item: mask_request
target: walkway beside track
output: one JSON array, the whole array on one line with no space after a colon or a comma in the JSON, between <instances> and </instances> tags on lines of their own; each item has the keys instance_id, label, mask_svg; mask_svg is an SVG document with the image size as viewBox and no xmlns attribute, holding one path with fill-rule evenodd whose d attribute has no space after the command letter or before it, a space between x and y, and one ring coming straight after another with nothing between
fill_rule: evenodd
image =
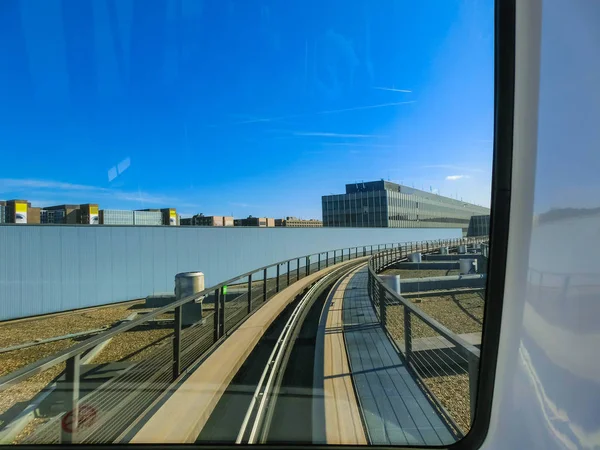
<instances>
[{"instance_id":1,"label":"walkway beside track","mask_svg":"<svg viewBox=\"0 0 600 450\"><path fill-rule=\"evenodd\" d=\"M343 329L353 382L365 425L368 442L375 445L442 445L452 443L456 441L439 414L429 401L405 365L378 321L367 292L368 268L364 267L351 275L344 290L343 301Z\"/></svg>"},{"instance_id":2,"label":"walkway beside track","mask_svg":"<svg viewBox=\"0 0 600 450\"><path fill-rule=\"evenodd\" d=\"M317 338L322 344L321 350L316 352L315 357L322 359L322 381L324 417L325 427L323 436L318 437L328 444L343 445L364 445L368 443L363 425L359 408L355 394L343 332L343 311L344 297L348 284L354 273L361 267L340 279L327 298L323 313L322 320L326 319L325 323L320 325L322 331ZM320 424L314 423L313 429L318 430ZM320 422L322 418L315 415L314 420ZM315 372L315 379L321 375Z\"/></svg>"}]
</instances>

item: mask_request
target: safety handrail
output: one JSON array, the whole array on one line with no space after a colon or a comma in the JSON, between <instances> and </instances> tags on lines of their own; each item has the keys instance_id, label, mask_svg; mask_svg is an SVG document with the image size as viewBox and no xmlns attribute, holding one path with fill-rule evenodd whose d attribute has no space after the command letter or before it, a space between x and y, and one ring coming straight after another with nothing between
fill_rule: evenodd
<instances>
[{"instance_id":1,"label":"safety handrail","mask_svg":"<svg viewBox=\"0 0 600 450\"><path fill-rule=\"evenodd\" d=\"M375 309L378 313L380 321L388 334L392 335L387 328L386 315L387 304L385 298L390 297L403 306L404 322L404 357L408 366L414 369L412 358L411 314L415 315L424 323L463 352L468 362L471 420L474 414L477 384L478 380L478 368L480 356L480 350L427 314L412 302L403 297L382 281L378 274L387 267L407 258L410 253L418 251L430 252L438 250L443 246L452 246L472 244L484 244L487 250L489 237L476 237L472 238L464 238L454 242L450 245L440 245L417 248L404 248L385 250L372 255L369 260L368 269L369 295ZM418 371L413 370L414 374L420 377Z\"/></svg>"},{"instance_id":2,"label":"safety handrail","mask_svg":"<svg viewBox=\"0 0 600 450\"><path fill-rule=\"evenodd\" d=\"M39 360L0 378L0 391L65 361L74 356L82 353L117 335L148 322L160 315L197 300L237 281L259 272L283 265L289 262L298 262L309 257L327 254L326 260L322 263L328 265L329 255L333 254L334 259L341 255L343 263L344 251L348 250L348 259L355 259L359 249L363 249L362 256L366 256L366 249L370 247L370 255L376 246L379 252L382 246L387 249L387 246L402 245L402 243L388 243L362 246L340 248L293 258L258 268L217 284L198 293L178 300L135 319L122 324L90 338L63 351ZM351 258L353 249L356 256Z\"/></svg>"}]
</instances>

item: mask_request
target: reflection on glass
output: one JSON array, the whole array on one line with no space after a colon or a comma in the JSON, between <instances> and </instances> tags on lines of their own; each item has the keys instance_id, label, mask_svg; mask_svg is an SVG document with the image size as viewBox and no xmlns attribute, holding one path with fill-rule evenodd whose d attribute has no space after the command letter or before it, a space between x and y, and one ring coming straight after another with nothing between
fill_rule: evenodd
<instances>
[{"instance_id":1,"label":"reflection on glass","mask_svg":"<svg viewBox=\"0 0 600 450\"><path fill-rule=\"evenodd\" d=\"M469 432L474 411L486 284L493 127L493 2L326 1L126 0L5 0L0 7L0 99L0 134L5 152L0 180L0 240L5 258L0 259L0 443L308 443L423 446L451 444Z\"/></svg>"}]
</instances>

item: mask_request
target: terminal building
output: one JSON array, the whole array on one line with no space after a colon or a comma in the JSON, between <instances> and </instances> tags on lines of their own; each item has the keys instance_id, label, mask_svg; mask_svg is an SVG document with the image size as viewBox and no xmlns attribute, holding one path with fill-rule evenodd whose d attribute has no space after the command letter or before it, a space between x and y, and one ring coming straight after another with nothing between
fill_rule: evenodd
<instances>
[{"instance_id":1,"label":"terminal building","mask_svg":"<svg viewBox=\"0 0 600 450\"><path fill-rule=\"evenodd\" d=\"M386 181L385 180L352 184L346 184L346 194L322 196L323 226L328 227L377 227L400 228L461 228L464 235L468 231L470 219L475 215L489 215L490 210L484 207Z\"/></svg>"},{"instance_id":2,"label":"terminal building","mask_svg":"<svg viewBox=\"0 0 600 450\"><path fill-rule=\"evenodd\" d=\"M302 227L304 228L309 227L313 228L318 227L323 227L323 222L315 219L305 220L294 217L287 217L284 219L275 219L275 227Z\"/></svg>"}]
</instances>

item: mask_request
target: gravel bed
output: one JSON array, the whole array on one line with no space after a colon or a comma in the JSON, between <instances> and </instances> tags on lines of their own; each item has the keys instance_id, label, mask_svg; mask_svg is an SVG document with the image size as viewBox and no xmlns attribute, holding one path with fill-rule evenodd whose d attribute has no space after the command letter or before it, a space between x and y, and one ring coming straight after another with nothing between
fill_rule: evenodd
<instances>
[{"instance_id":1,"label":"gravel bed","mask_svg":"<svg viewBox=\"0 0 600 450\"><path fill-rule=\"evenodd\" d=\"M172 335L172 326L160 327L150 327L140 326L121 334L115 336L102 352L92 361L95 364L109 363L119 361L139 361L143 359L170 335Z\"/></svg>"},{"instance_id":2,"label":"gravel bed","mask_svg":"<svg viewBox=\"0 0 600 450\"><path fill-rule=\"evenodd\" d=\"M469 384L468 376L464 374L458 375L425 378L424 381L427 386L446 409L450 415L461 429L466 433L470 428L470 407Z\"/></svg>"},{"instance_id":3,"label":"gravel bed","mask_svg":"<svg viewBox=\"0 0 600 450\"><path fill-rule=\"evenodd\" d=\"M437 297L428 297L426 301L415 304L418 308L448 328L453 332L458 334L482 332L482 328L484 307L483 292L462 294L444 295ZM404 307L400 305L389 305L387 309L387 318L388 328L394 339L404 341ZM411 315L412 338L439 336L437 332L413 315Z\"/></svg>"},{"instance_id":4,"label":"gravel bed","mask_svg":"<svg viewBox=\"0 0 600 450\"><path fill-rule=\"evenodd\" d=\"M133 312L139 311L138 306L141 302L111 307L106 307L56 316L43 316L30 320L6 322L0 323L0 348L31 342L35 340L70 334L103 327L125 318Z\"/></svg>"},{"instance_id":5,"label":"gravel bed","mask_svg":"<svg viewBox=\"0 0 600 450\"><path fill-rule=\"evenodd\" d=\"M109 326L125 318L134 312L150 311L143 307L142 301L113 307L101 308L56 316L46 316L29 320L0 323L0 348L72 333ZM118 361L128 359L134 361L144 358L153 348L153 344L172 332L169 326L160 328L155 325L154 329L146 329L116 336L102 353L95 358L93 363ZM67 339L34 346L0 354L0 376L6 375L43 358L60 352L88 338L88 336L83 336L73 339ZM21 403L24 408L33 398L64 370L66 363L62 363L19 383L5 390L0 393L0 415ZM28 425L15 440L17 442L23 439L38 425L47 419L39 418ZM159 316L163 318L172 318L172 314L167 313ZM0 428L4 423L0 418Z\"/></svg>"},{"instance_id":6,"label":"gravel bed","mask_svg":"<svg viewBox=\"0 0 600 450\"><path fill-rule=\"evenodd\" d=\"M418 304L419 308L452 331L458 334L469 333L474 333L482 331L484 308L483 291L460 294L444 295L436 297L428 297L427 300Z\"/></svg>"},{"instance_id":7,"label":"gravel bed","mask_svg":"<svg viewBox=\"0 0 600 450\"><path fill-rule=\"evenodd\" d=\"M40 426L47 422L50 419L46 418L37 417L35 418L23 428L23 429L15 438L11 444L18 444L20 443L39 426Z\"/></svg>"},{"instance_id":8,"label":"gravel bed","mask_svg":"<svg viewBox=\"0 0 600 450\"><path fill-rule=\"evenodd\" d=\"M0 416L19 403L23 402L23 406L26 406L32 399L36 395L63 371L65 367L65 362L51 368L43 372L33 376L26 380L1 392L0 397ZM4 425L3 419L0 419L0 428Z\"/></svg>"}]
</instances>

